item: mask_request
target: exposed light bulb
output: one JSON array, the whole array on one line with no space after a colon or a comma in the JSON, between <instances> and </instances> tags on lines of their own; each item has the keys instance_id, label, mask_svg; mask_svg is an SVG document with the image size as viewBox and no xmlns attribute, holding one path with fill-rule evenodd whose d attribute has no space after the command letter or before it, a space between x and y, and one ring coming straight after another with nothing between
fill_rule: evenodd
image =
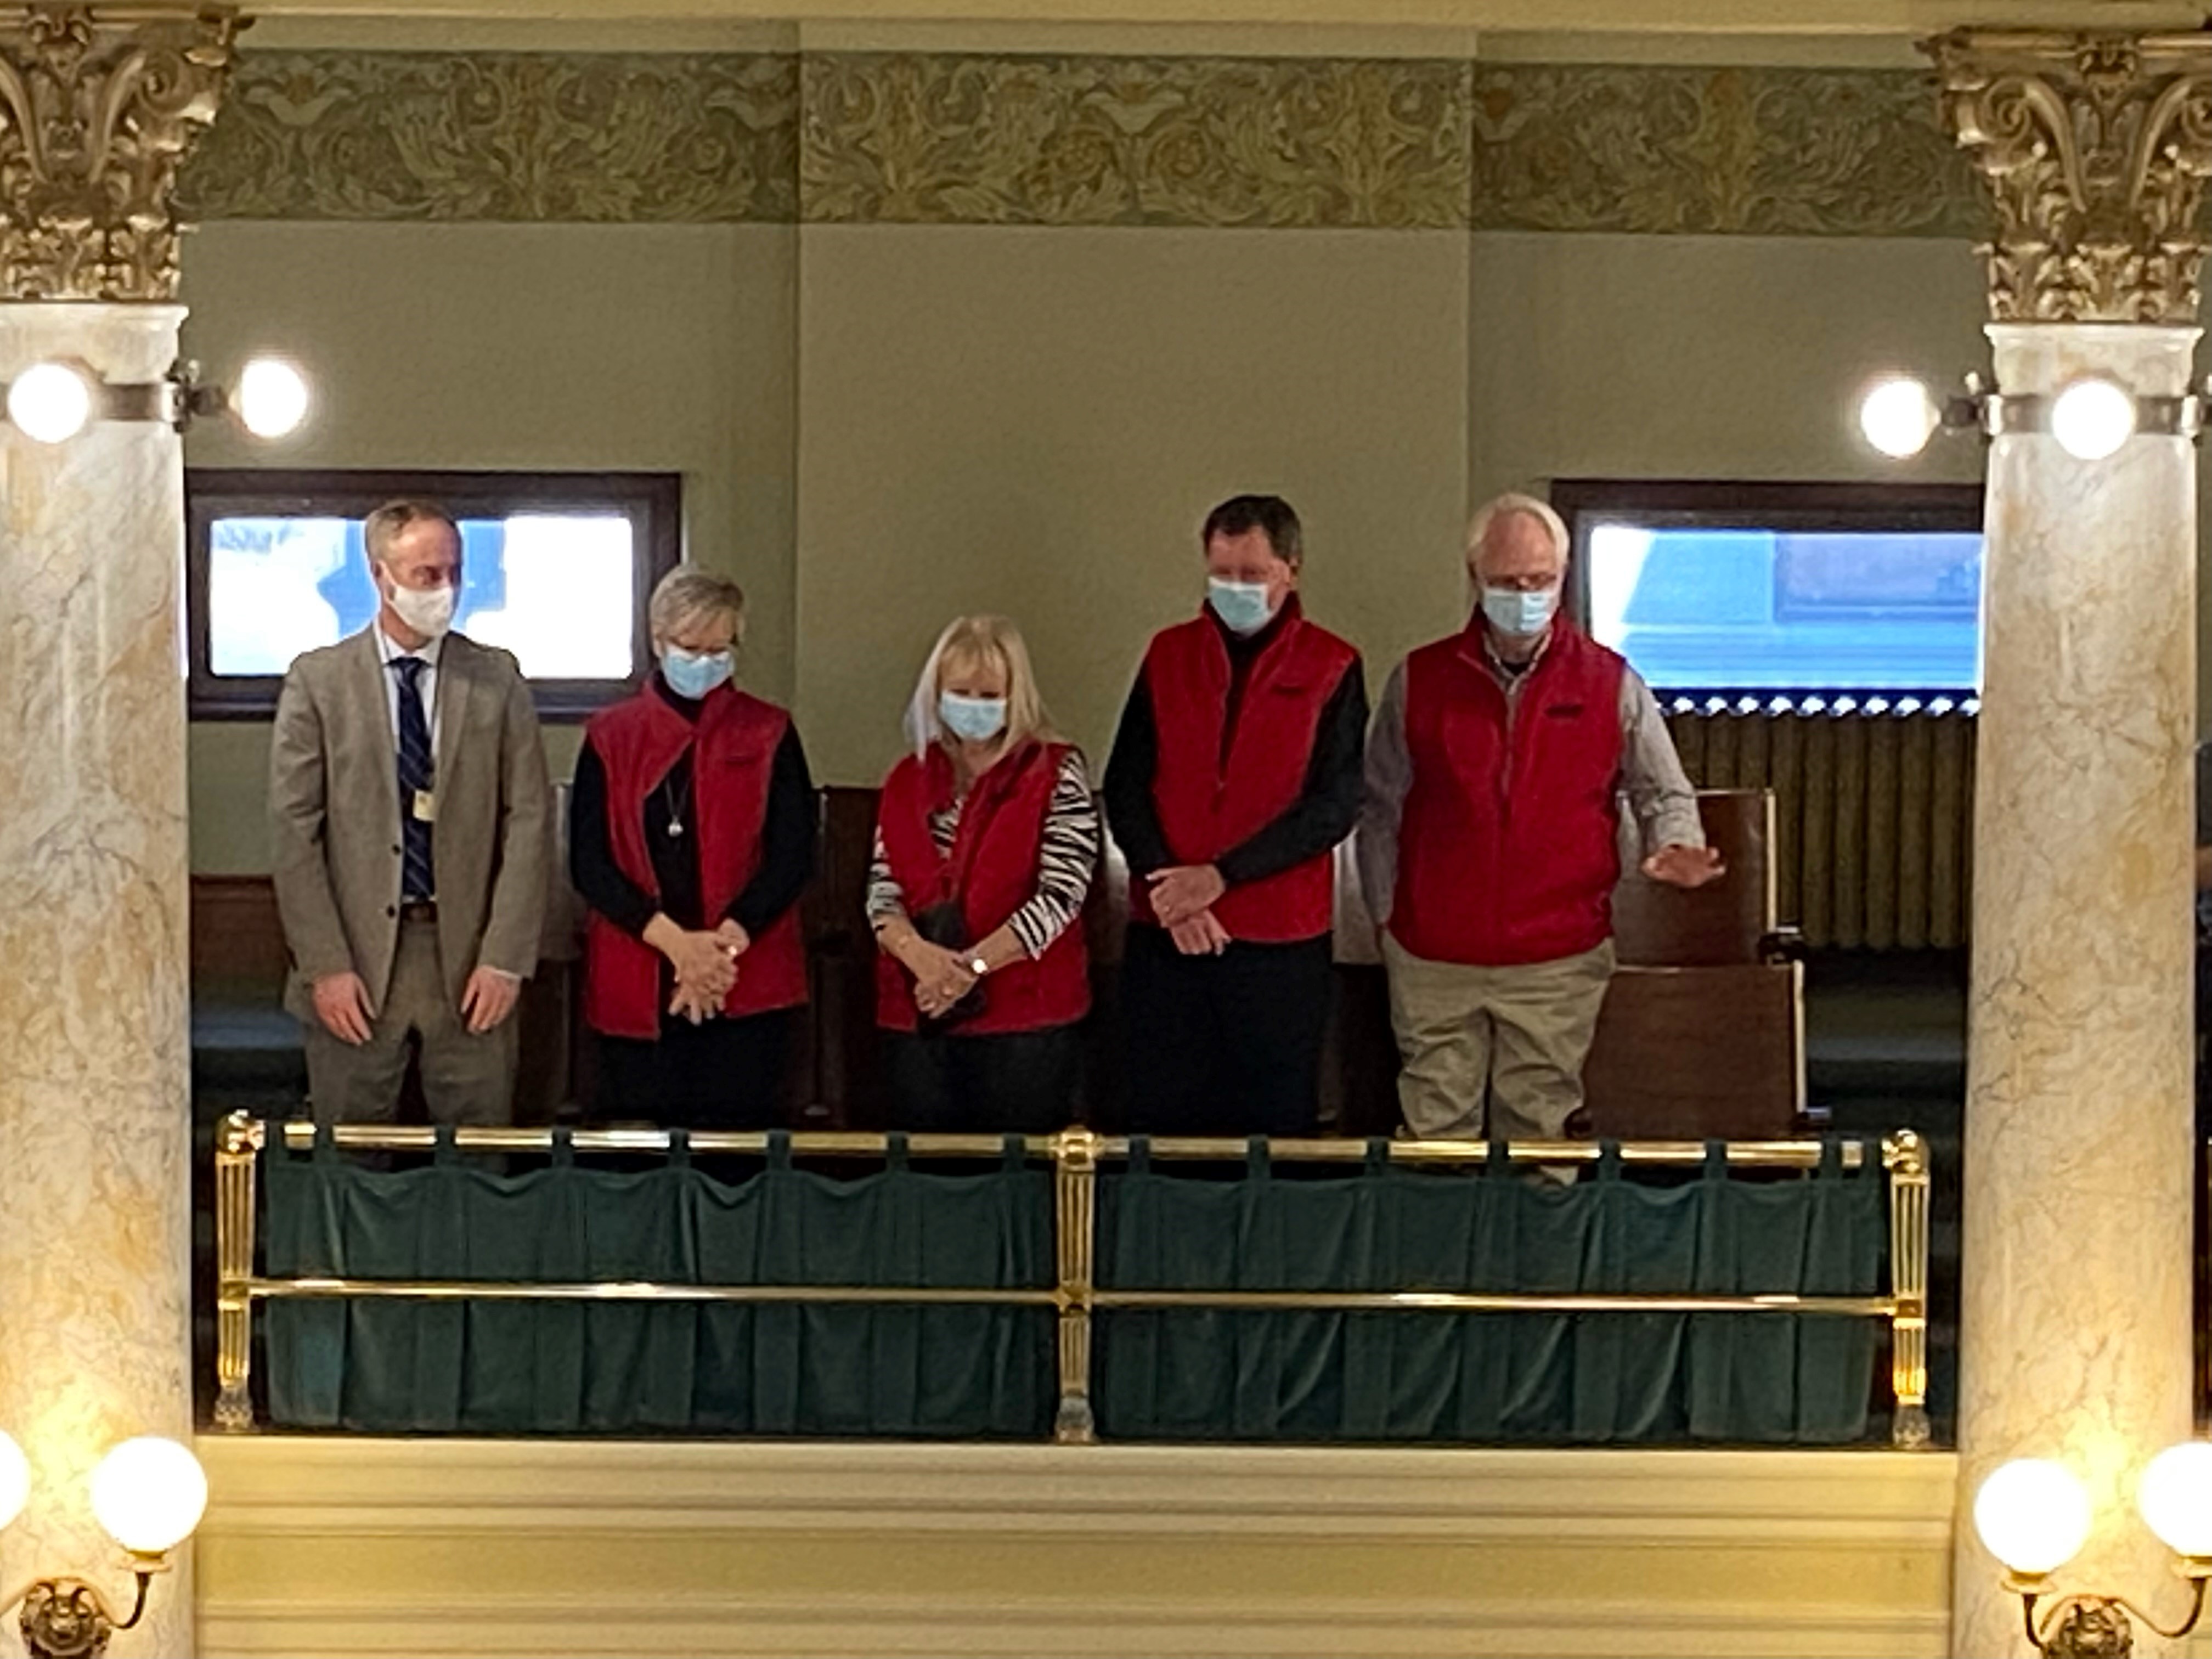
<instances>
[{"instance_id":1,"label":"exposed light bulb","mask_svg":"<svg viewBox=\"0 0 2212 1659\"><path fill-rule=\"evenodd\" d=\"M59 362L41 362L27 369L9 386L6 398L7 415L15 426L34 441L58 444L77 434L90 422L94 391L82 373Z\"/></svg>"},{"instance_id":2,"label":"exposed light bulb","mask_svg":"<svg viewBox=\"0 0 2212 1659\"><path fill-rule=\"evenodd\" d=\"M310 410L311 392L306 378L294 363L280 357L261 356L246 362L240 374L235 405L242 425L257 438L275 439L289 435L303 423Z\"/></svg>"},{"instance_id":3,"label":"exposed light bulb","mask_svg":"<svg viewBox=\"0 0 2212 1659\"><path fill-rule=\"evenodd\" d=\"M30 1473L27 1461L19 1444L8 1434L0 1431L0 1531L19 1517L27 1501L30 1485Z\"/></svg>"},{"instance_id":4,"label":"exposed light bulb","mask_svg":"<svg viewBox=\"0 0 2212 1659\"><path fill-rule=\"evenodd\" d=\"M2031 1577L2052 1572L2075 1556L2088 1539L2092 1517L2087 1492L2072 1471L2050 1460L2019 1459L2002 1465L1984 1480L1972 1508L1976 1528L1986 1549L2013 1572Z\"/></svg>"},{"instance_id":5,"label":"exposed light bulb","mask_svg":"<svg viewBox=\"0 0 2212 1659\"><path fill-rule=\"evenodd\" d=\"M2196 1559L2212 1559L2212 1443L2194 1440L2176 1444L2158 1454L2146 1468L2139 1486L2138 1503L2142 1516L2153 1532L2179 1555Z\"/></svg>"},{"instance_id":6,"label":"exposed light bulb","mask_svg":"<svg viewBox=\"0 0 2212 1659\"><path fill-rule=\"evenodd\" d=\"M1905 459L1918 454L1926 446L1942 416L1926 385L1916 378L1899 376L1878 380L1862 397L1858 416L1861 432L1873 448L1893 459Z\"/></svg>"},{"instance_id":7,"label":"exposed light bulb","mask_svg":"<svg viewBox=\"0 0 2212 1659\"><path fill-rule=\"evenodd\" d=\"M2075 381L2061 390L2051 404L2049 420L2051 434L2068 454L2084 461L2100 460L2116 453L2136 430L2136 410L2134 398L2115 381L2103 377L2089 377Z\"/></svg>"},{"instance_id":8,"label":"exposed light bulb","mask_svg":"<svg viewBox=\"0 0 2212 1659\"><path fill-rule=\"evenodd\" d=\"M91 1504L100 1526L129 1553L149 1556L162 1555L191 1534L204 1514L209 1493L205 1475L194 1455L180 1443L165 1437L148 1436L125 1440L112 1449L94 1471L91 1481Z\"/></svg>"}]
</instances>

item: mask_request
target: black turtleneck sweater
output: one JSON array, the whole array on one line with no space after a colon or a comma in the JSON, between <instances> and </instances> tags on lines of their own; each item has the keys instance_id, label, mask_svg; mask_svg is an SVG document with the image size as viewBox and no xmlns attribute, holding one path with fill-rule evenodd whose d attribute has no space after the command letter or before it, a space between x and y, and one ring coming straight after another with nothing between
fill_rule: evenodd
<instances>
[{"instance_id":1,"label":"black turtleneck sweater","mask_svg":"<svg viewBox=\"0 0 2212 1659\"><path fill-rule=\"evenodd\" d=\"M1355 660L1323 708L1303 788L1297 799L1273 821L1213 861L1224 880L1232 887L1266 878L1332 849L1352 831L1360 806L1362 761L1369 710L1361 665ZM1122 713L1102 792L1112 832L1136 881L1176 862L1161 829L1152 789L1159 760L1156 715L1146 678L1140 672ZM1285 624L1282 612L1250 636L1237 635L1224 626L1207 611L1227 650L1231 672L1222 735L1221 763L1225 768L1251 666Z\"/></svg>"},{"instance_id":2,"label":"black turtleneck sweater","mask_svg":"<svg viewBox=\"0 0 2212 1659\"><path fill-rule=\"evenodd\" d=\"M686 930L702 931L720 922L704 915L696 822L690 817L693 755L688 746L664 779L646 796L644 828L660 896L657 902L625 876L613 857L605 763L587 740L580 752L570 792L570 864L573 882L588 905L629 933L640 936L657 910ZM763 830L761 865L725 914L753 936L759 936L799 898L813 873L817 819L813 784L795 726L787 726L774 757ZM657 672L649 691L695 724L702 704L675 694ZM684 835L669 835L672 807L681 802L687 809Z\"/></svg>"}]
</instances>

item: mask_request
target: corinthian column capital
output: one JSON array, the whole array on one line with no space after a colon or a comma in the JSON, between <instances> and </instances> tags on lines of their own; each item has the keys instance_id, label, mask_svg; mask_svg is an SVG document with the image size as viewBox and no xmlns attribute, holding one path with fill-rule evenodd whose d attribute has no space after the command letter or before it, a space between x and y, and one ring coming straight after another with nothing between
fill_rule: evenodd
<instances>
[{"instance_id":1,"label":"corinthian column capital","mask_svg":"<svg viewBox=\"0 0 2212 1659\"><path fill-rule=\"evenodd\" d=\"M1923 44L1938 68L1948 122L1989 185L1996 211L1996 235L1979 248L1987 263L1990 313L1994 321L2195 325L2207 234L2200 210L2206 176L2212 172L2212 34L2162 35L1958 31Z\"/></svg>"},{"instance_id":2,"label":"corinthian column capital","mask_svg":"<svg viewBox=\"0 0 2212 1659\"><path fill-rule=\"evenodd\" d=\"M0 8L0 300L161 301L175 297L180 228L172 203L177 172L190 147L216 113L231 64L238 15L229 5L33 5Z\"/></svg>"}]
</instances>

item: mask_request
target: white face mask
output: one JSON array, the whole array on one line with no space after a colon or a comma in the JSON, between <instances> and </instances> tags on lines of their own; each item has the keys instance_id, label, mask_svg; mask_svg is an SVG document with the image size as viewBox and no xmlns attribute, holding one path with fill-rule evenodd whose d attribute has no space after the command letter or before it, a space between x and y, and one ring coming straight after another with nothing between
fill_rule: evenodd
<instances>
[{"instance_id":1,"label":"white face mask","mask_svg":"<svg viewBox=\"0 0 2212 1659\"><path fill-rule=\"evenodd\" d=\"M404 587L395 583L385 597L395 615L412 631L430 640L442 637L451 628L455 605L455 590L450 584L428 590Z\"/></svg>"}]
</instances>

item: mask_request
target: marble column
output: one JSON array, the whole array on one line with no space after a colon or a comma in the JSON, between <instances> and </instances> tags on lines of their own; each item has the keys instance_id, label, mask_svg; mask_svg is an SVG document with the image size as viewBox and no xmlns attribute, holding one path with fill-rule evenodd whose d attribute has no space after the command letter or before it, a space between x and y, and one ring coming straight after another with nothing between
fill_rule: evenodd
<instances>
[{"instance_id":1,"label":"marble column","mask_svg":"<svg viewBox=\"0 0 2212 1659\"><path fill-rule=\"evenodd\" d=\"M2100 1524L2066 1582L2139 1600L2172 1593L2168 1556L2134 1513L2134 1486L2147 1456L2191 1433L2191 976L2193 972L2191 741L2195 726L2195 455L2186 438L2138 436L2106 461L2073 460L2046 434L1996 438L1989 467L1984 586L1984 691L1978 738L1962 1261L1960 1537L1956 1561L1956 1652L1999 1655L2020 1644L2018 1611L1966 1520L1981 1479L2015 1455L2058 1457L2089 1481ZM1991 327L1997 382L2008 393L2049 393L2084 373L2103 373L2142 393L2179 394L2190 376L2194 329L2002 324Z\"/></svg>"},{"instance_id":2,"label":"marble column","mask_svg":"<svg viewBox=\"0 0 2212 1659\"><path fill-rule=\"evenodd\" d=\"M177 647L183 489L177 434L158 422L100 422L74 441L46 447L0 426L0 1422L31 1457L35 1488L23 1518L0 1537L0 1579L9 1587L58 1571L127 1589L86 1499L86 1476L109 1445L137 1432L190 1439L188 1079L185 710ZM0 304L0 382L40 360L76 358L116 382L157 381L174 360L179 308L150 306ZM191 1626L188 1573L158 1587L151 1632L118 1638L118 1653L187 1653Z\"/></svg>"},{"instance_id":3,"label":"marble column","mask_svg":"<svg viewBox=\"0 0 2212 1659\"><path fill-rule=\"evenodd\" d=\"M0 1539L0 1586L11 1592L37 1577L82 1577L128 1610L131 1577L91 1515L87 1476L111 1444L137 1433L191 1438L189 1363L189 1089L185 731L179 635L183 514L180 438L164 419L98 419L75 439L44 446L0 423L0 1425L22 1443L33 1471L29 1506ZM65 6L0 13L0 384L40 361L64 360L110 386L158 387L178 356L177 226L167 201L178 160L215 111L235 27L228 12L142 7L115 14ZM145 1624L114 1640L114 1655L189 1656L194 1645L189 1552L155 1587ZM0 1652L19 1651L10 1609Z\"/></svg>"},{"instance_id":4,"label":"marble column","mask_svg":"<svg viewBox=\"0 0 2212 1659\"><path fill-rule=\"evenodd\" d=\"M2088 1485L2096 1526L2057 1587L2127 1597L2171 1620L2185 1601L2166 1553L2136 1513L2136 1485L2150 1455L2191 1433L2192 744L2196 730L2196 456L2187 437L2142 432L2100 461L2070 458L2045 429L1997 434L1989 450L1984 621L1984 687L1978 747L1968 1091L1965 1118L1960 1451L1952 1652L2026 1654L2019 1607L1971 1523L1973 1497L1989 1471L2015 1456L2055 1457ZM2212 40L2007 35L1949 37L1934 45L1954 128L1990 180L1999 220L1989 260L1995 376L2008 424L2036 427L2036 403L2083 376L2106 376L2139 397L2174 399L2188 390L2197 341L2197 191L2212 155L2204 82ZM2138 1625L2136 1654L2180 1651Z\"/></svg>"}]
</instances>

